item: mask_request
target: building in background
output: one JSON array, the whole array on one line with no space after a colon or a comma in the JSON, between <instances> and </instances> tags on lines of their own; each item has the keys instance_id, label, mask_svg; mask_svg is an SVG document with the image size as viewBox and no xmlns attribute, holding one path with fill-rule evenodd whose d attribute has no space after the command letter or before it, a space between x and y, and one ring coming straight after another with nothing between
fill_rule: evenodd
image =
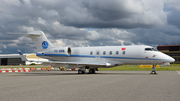
<instances>
[{"instance_id":1,"label":"building in background","mask_svg":"<svg viewBox=\"0 0 180 101\"><path fill-rule=\"evenodd\" d=\"M48 59L40 58L42 57L37 57L36 54L25 54L27 59L30 61L26 61L26 65L35 64L42 64L41 60L42 61L48 61ZM32 62L34 61L40 61L38 62Z\"/></svg>"},{"instance_id":2,"label":"building in background","mask_svg":"<svg viewBox=\"0 0 180 101\"><path fill-rule=\"evenodd\" d=\"M23 54L26 55L26 58L31 61L22 61L20 55L18 54L1 54L0 57L0 65L24 65L37 64L41 64L41 62L32 62L35 61L49 61L47 59L41 58L36 56L36 54Z\"/></svg>"},{"instance_id":3,"label":"building in background","mask_svg":"<svg viewBox=\"0 0 180 101\"><path fill-rule=\"evenodd\" d=\"M174 58L175 60L174 64L175 63L180 63L180 45L158 45L157 48L158 50Z\"/></svg>"}]
</instances>

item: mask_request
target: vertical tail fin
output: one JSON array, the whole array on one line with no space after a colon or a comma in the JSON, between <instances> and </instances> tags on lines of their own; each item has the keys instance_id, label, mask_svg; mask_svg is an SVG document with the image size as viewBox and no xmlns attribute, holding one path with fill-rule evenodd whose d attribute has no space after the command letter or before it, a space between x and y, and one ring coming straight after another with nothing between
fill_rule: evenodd
<instances>
[{"instance_id":1,"label":"vertical tail fin","mask_svg":"<svg viewBox=\"0 0 180 101\"><path fill-rule=\"evenodd\" d=\"M43 32L42 31L39 31L35 32L31 32L27 34L29 34L28 37L30 37L34 43L36 47L39 51L43 51L49 48L53 48L54 46L47 38Z\"/></svg>"},{"instance_id":2,"label":"vertical tail fin","mask_svg":"<svg viewBox=\"0 0 180 101\"><path fill-rule=\"evenodd\" d=\"M33 42L38 50L39 51L45 51L47 49L55 47L54 46L47 38L43 32L41 31L34 31L36 32L32 32L25 34L21 34L19 35L24 35L31 38Z\"/></svg>"}]
</instances>

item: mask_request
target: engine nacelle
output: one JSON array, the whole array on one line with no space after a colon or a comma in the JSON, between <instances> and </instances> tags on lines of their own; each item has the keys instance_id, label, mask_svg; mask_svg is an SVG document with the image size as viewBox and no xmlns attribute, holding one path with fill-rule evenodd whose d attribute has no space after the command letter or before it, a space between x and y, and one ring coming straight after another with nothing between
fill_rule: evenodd
<instances>
[{"instance_id":1,"label":"engine nacelle","mask_svg":"<svg viewBox=\"0 0 180 101\"><path fill-rule=\"evenodd\" d=\"M69 47L56 47L58 48L54 48L44 51L45 52L40 52L36 53L39 55L50 56L48 55L54 56L52 55L57 56L70 56L71 54L71 48Z\"/></svg>"}]
</instances>

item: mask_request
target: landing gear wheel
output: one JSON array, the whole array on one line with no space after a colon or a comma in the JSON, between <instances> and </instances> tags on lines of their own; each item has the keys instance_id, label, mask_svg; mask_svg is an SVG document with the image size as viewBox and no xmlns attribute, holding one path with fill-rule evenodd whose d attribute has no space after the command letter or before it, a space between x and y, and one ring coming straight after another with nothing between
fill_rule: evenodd
<instances>
[{"instance_id":1,"label":"landing gear wheel","mask_svg":"<svg viewBox=\"0 0 180 101\"><path fill-rule=\"evenodd\" d=\"M85 74L85 71L79 70L78 69L78 74Z\"/></svg>"},{"instance_id":2,"label":"landing gear wheel","mask_svg":"<svg viewBox=\"0 0 180 101\"><path fill-rule=\"evenodd\" d=\"M150 73L153 74L157 74L155 70L154 70Z\"/></svg>"},{"instance_id":3,"label":"landing gear wheel","mask_svg":"<svg viewBox=\"0 0 180 101\"><path fill-rule=\"evenodd\" d=\"M78 70L78 74L82 74L82 71L80 70Z\"/></svg>"},{"instance_id":4,"label":"landing gear wheel","mask_svg":"<svg viewBox=\"0 0 180 101\"><path fill-rule=\"evenodd\" d=\"M156 68L155 69L156 65L157 64L153 64L152 70L150 74L154 74L152 75L157 74L155 70Z\"/></svg>"},{"instance_id":5,"label":"landing gear wheel","mask_svg":"<svg viewBox=\"0 0 180 101\"><path fill-rule=\"evenodd\" d=\"M95 69L90 69L89 72L89 74L94 74L95 73Z\"/></svg>"},{"instance_id":6,"label":"landing gear wheel","mask_svg":"<svg viewBox=\"0 0 180 101\"><path fill-rule=\"evenodd\" d=\"M82 74L85 74L85 71L82 71Z\"/></svg>"}]
</instances>

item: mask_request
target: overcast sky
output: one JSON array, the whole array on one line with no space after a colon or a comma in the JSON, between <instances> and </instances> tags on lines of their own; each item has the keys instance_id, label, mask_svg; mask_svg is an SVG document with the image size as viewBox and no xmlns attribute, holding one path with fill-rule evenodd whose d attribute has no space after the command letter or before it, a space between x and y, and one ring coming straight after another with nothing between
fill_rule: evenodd
<instances>
[{"instance_id":1,"label":"overcast sky","mask_svg":"<svg viewBox=\"0 0 180 101\"><path fill-rule=\"evenodd\" d=\"M170 44L180 44L180 0L1 0L0 7L0 54L13 53L17 53L17 49L19 49L25 53L31 53L36 52L36 49L30 38L18 35L10 35L7 33L27 33L33 31L43 31L51 42L55 45L60 46L67 46L74 47L78 46L82 47L91 46L108 46L131 45L149 45L155 47L160 43L161 45Z\"/></svg>"}]
</instances>

